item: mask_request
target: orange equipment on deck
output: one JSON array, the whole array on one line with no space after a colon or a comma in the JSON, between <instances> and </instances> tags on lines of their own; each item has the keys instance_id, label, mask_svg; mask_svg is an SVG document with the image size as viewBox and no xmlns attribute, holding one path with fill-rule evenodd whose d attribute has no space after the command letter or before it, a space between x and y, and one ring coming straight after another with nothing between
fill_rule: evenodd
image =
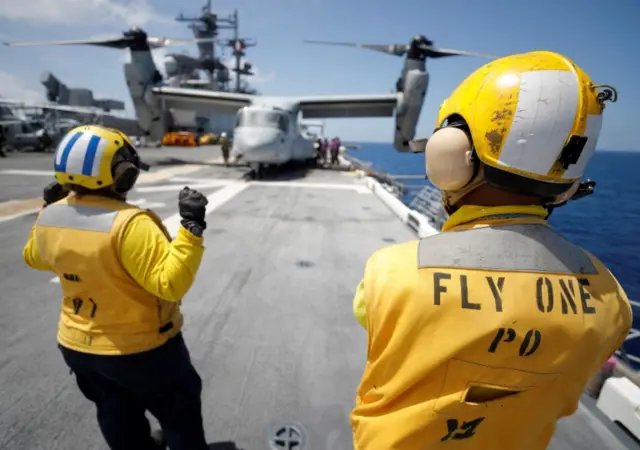
<instances>
[{"instance_id":1,"label":"orange equipment on deck","mask_svg":"<svg viewBox=\"0 0 640 450\"><path fill-rule=\"evenodd\" d=\"M197 145L194 133L188 132L170 132L165 134L162 140L162 145L167 146L179 146L194 147Z\"/></svg>"},{"instance_id":2,"label":"orange equipment on deck","mask_svg":"<svg viewBox=\"0 0 640 450\"><path fill-rule=\"evenodd\" d=\"M211 145L216 144L218 140L218 136L214 133L206 133L199 137L199 145Z\"/></svg>"}]
</instances>

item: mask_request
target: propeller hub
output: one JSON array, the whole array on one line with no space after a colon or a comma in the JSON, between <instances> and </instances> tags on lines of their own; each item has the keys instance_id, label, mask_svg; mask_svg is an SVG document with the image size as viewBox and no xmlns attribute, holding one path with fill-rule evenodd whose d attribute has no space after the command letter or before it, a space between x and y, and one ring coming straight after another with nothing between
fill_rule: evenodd
<instances>
[{"instance_id":1,"label":"propeller hub","mask_svg":"<svg viewBox=\"0 0 640 450\"><path fill-rule=\"evenodd\" d=\"M428 39L423 35L416 35L412 40L412 44L431 46L433 45L433 41L432 41Z\"/></svg>"},{"instance_id":2,"label":"propeller hub","mask_svg":"<svg viewBox=\"0 0 640 450\"><path fill-rule=\"evenodd\" d=\"M147 38L147 34L140 28L136 26L132 26L128 31L124 32L124 36L136 39L142 39L146 40Z\"/></svg>"},{"instance_id":3,"label":"propeller hub","mask_svg":"<svg viewBox=\"0 0 640 450\"><path fill-rule=\"evenodd\" d=\"M434 44L424 36L420 35L416 35L412 40L409 45L407 53L407 58L415 60L425 60L428 55L427 48Z\"/></svg>"}]
</instances>

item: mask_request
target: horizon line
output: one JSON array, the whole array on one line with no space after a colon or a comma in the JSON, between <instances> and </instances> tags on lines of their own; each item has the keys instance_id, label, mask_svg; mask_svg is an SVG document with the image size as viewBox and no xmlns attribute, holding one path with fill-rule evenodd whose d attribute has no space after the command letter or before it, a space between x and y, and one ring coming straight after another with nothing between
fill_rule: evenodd
<instances>
[{"instance_id":1,"label":"horizon line","mask_svg":"<svg viewBox=\"0 0 640 450\"><path fill-rule=\"evenodd\" d=\"M393 142L381 141L370 141L352 140L346 139L344 140L346 143L363 144L381 144L393 146ZM594 151L599 152L640 152L640 148L638 149L608 149L598 148Z\"/></svg>"}]
</instances>

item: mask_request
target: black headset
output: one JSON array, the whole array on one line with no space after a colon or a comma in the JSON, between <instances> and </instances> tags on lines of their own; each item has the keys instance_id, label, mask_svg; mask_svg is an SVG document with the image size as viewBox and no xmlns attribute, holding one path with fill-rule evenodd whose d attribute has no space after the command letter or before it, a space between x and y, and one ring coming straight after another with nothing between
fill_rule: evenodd
<instances>
[{"instance_id":1,"label":"black headset","mask_svg":"<svg viewBox=\"0 0 640 450\"><path fill-rule=\"evenodd\" d=\"M132 189L138 178L140 170L148 171L150 166L142 162L135 148L123 139L123 145L116 153L112 162L111 170L113 181L113 188L116 193L123 194ZM117 140L115 144L120 144Z\"/></svg>"}]
</instances>

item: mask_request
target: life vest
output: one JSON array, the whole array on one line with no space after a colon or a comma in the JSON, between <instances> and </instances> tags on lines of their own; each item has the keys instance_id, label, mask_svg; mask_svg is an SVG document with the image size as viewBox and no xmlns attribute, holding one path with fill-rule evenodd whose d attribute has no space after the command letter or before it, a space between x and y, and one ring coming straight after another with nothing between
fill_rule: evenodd
<instances>
[{"instance_id":1,"label":"life vest","mask_svg":"<svg viewBox=\"0 0 640 450\"><path fill-rule=\"evenodd\" d=\"M162 228L166 236L170 239L160 219L154 214L123 202L98 196L72 196L43 208L37 220L35 230L36 244L42 260L48 264L59 277L63 295L58 334L58 342L67 348L93 354L116 355L136 353L152 349L161 345L180 331L183 321L178 303L165 301L146 291L136 283L121 264L119 254L120 242L124 229L131 219L139 214L147 214Z\"/></svg>"},{"instance_id":2,"label":"life vest","mask_svg":"<svg viewBox=\"0 0 640 450\"><path fill-rule=\"evenodd\" d=\"M384 248L370 257L363 281L368 335L368 358L351 417L355 450L493 449L546 450L558 419L575 411L586 383L623 341L631 325L631 310L626 295L614 277L599 260L552 230L544 219L546 211L538 207L512 207L490 208L464 207L450 218L441 233L421 240Z\"/></svg>"}]
</instances>

